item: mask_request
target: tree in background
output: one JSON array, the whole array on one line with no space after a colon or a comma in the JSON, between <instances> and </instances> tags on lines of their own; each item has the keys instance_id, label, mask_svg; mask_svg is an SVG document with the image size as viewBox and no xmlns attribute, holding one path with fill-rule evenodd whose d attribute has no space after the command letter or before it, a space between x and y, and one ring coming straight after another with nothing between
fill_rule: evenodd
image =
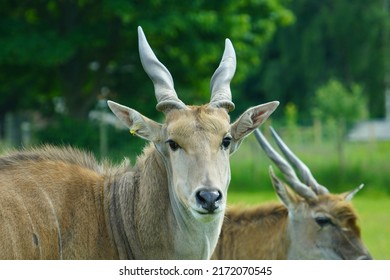
<instances>
[{"instance_id":1,"label":"tree in background","mask_svg":"<svg viewBox=\"0 0 390 280\"><path fill-rule=\"evenodd\" d=\"M330 130L332 135L335 135L340 167L341 169L345 166L344 149L344 139L346 135L346 127L349 126L355 122L367 118L368 113L367 108L367 102L361 86L354 84L349 88L345 87L341 82L335 79L330 79L326 84L318 88L313 99L312 114L314 119L320 119Z\"/></svg>"},{"instance_id":2,"label":"tree in background","mask_svg":"<svg viewBox=\"0 0 390 280\"><path fill-rule=\"evenodd\" d=\"M297 142L300 132L299 134L298 125L298 114L297 107L292 102L288 102L284 109L284 115L286 123L285 125L290 140L291 138L291 142Z\"/></svg>"},{"instance_id":3,"label":"tree in background","mask_svg":"<svg viewBox=\"0 0 390 280\"><path fill-rule=\"evenodd\" d=\"M310 103L317 89L334 77L342 83L347 85L355 83L359 84L365 89L364 93L367 99L370 116L376 118L384 116L384 49L386 48L383 35L385 24L389 24L390 19L383 7L383 0L374 0L370 1L362 0L328 0L324 1L310 0L296 0L290 2L289 7L297 18L295 24L277 30L273 40L266 47L262 54L263 62L259 68L248 80L245 86L247 94L254 97L260 95L267 99L272 98L282 101L281 105L291 102L297 105L301 123L311 122ZM279 110L275 113L280 114Z\"/></svg>"},{"instance_id":4,"label":"tree in background","mask_svg":"<svg viewBox=\"0 0 390 280\"><path fill-rule=\"evenodd\" d=\"M272 37L278 26L293 22L293 15L284 5L285 0L249 1L143 1L108 0L96 1L91 0L27 1L22 2L6 0L0 3L0 108L1 115L10 110L30 109L45 112L49 115L53 114L52 103L55 96L62 106L63 111L74 118L83 119L94 105L103 88L115 98L154 115L154 98L151 84L141 67L138 56L136 29L138 25L142 25L156 54L171 71L181 98L185 101L192 102L209 98L209 80L219 61L223 51L225 38L230 37L236 48L239 64L234 83L242 82L254 66L259 65L260 59L257 51ZM235 92L235 100L239 99L239 94Z\"/></svg>"}]
</instances>

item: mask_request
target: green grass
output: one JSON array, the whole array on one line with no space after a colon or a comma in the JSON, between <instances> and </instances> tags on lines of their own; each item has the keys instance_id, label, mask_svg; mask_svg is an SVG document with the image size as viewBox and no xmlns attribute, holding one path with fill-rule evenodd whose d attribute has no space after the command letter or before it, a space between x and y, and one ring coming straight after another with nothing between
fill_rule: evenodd
<instances>
[{"instance_id":1,"label":"green grass","mask_svg":"<svg viewBox=\"0 0 390 280\"><path fill-rule=\"evenodd\" d=\"M359 195L353 199L353 204L357 210L362 231L362 238L375 259L390 260L390 196L367 196L367 197Z\"/></svg>"},{"instance_id":2,"label":"green grass","mask_svg":"<svg viewBox=\"0 0 390 280\"><path fill-rule=\"evenodd\" d=\"M359 216L359 223L362 233L362 239L374 258L380 260L390 260L390 196L384 195L379 195L358 193L353 200L353 204ZM230 204L250 205L262 203L268 201L278 201L276 194L272 192L237 192L231 191L228 195L228 203Z\"/></svg>"}]
</instances>

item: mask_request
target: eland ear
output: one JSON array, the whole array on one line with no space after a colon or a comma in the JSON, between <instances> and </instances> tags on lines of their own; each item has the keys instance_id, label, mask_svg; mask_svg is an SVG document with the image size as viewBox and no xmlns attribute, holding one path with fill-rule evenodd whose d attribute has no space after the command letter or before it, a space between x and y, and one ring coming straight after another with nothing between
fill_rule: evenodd
<instances>
[{"instance_id":1,"label":"eland ear","mask_svg":"<svg viewBox=\"0 0 390 280\"><path fill-rule=\"evenodd\" d=\"M247 110L231 125L230 132L232 136L234 142L232 146L231 153L237 150L243 139L247 136L267 120L269 117L275 110L278 107L279 103L278 101L275 101L267 103L253 107L252 107Z\"/></svg>"},{"instance_id":2,"label":"eland ear","mask_svg":"<svg viewBox=\"0 0 390 280\"><path fill-rule=\"evenodd\" d=\"M154 142L159 141L161 137L160 137L162 125L144 116L137 111L112 101L108 101L108 106L117 117L130 129L130 133L138 136L146 140Z\"/></svg>"},{"instance_id":3,"label":"eland ear","mask_svg":"<svg viewBox=\"0 0 390 280\"><path fill-rule=\"evenodd\" d=\"M297 198L295 194L276 176L271 166L270 165L269 170L269 174L271 178L272 184L278 197L287 208L290 208L297 204Z\"/></svg>"},{"instance_id":4,"label":"eland ear","mask_svg":"<svg viewBox=\"0 0 390 280\"><path fill-rule=\"evenodd\" d=\"M358 187L351 191L344 194L344 199L349 202L350 201L351 201L356 194L364 187L364 184L359 185Z\"/></svg>"}]
</instances>

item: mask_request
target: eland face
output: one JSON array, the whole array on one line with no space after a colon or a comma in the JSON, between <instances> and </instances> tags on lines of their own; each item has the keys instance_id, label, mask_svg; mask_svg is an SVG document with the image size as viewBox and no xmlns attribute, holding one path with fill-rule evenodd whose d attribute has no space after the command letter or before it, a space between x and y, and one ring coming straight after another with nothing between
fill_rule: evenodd
<instances>
[{"instance_id":1,"label":"eland face","mask_svg":"<svg viewBox=\"0 0 390 280\"><path fill-rule=\"evenodd\" d=\"M187 211L196 219L207 221L212 219L211 216L217 216L224 213L226 201L226 194L230 179L230 168L229 161L230 147L232 139L230 132L230 126L229 117L225 109L213 108L205 106L200 107L191 107L190 110L180 111L174 111L168 114L163 139L156 147L163 156L170 174L173 200L180 205L183 211Z\"/></svg>"},{"instance_id":2,"label":"eland face","mask_svg":"<svg viewBox=\"0 0 390 280\"><path fill-rule=\"evenodd\" d=\"M324 194L319 196L315 202L305 201L301 200L295 207L290 205L289 210L289 234L292 241L289 256L295 259L332 259L347 260L372 259L371 255L361 241L360 229L357 223L357 216L351 204L345 200L345 195Z\"/></svg>"}]
</instances>

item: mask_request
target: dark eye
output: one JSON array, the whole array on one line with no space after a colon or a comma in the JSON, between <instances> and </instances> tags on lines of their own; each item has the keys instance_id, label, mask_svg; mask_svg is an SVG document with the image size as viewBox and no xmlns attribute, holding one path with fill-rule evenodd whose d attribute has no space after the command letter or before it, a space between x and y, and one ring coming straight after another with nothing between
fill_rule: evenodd
<instances>
[{"instance_id":1,"label":"dark eye","mask_svg":"<svg viewBox=\"0 0 390 280\"><path fill-rule=\"evenodd\" d=\"M320 216L315 218L316 223L321 227L323 227L327 225L331 225L333 224L330 218L325 216Z\"/></svg>"},{"instance_id":2,"label":"dark eye","mask_svg":"<svg viewBox=\"0 0 390 280\"><path fill-rule=\"evenodd\" d=\"M175 141L171 140L167 140L166 142L168 143L172 151L175 151L179 149L180 147Z\"/></svg>"},{"instance_id":3,"label":"dark eye","mask_svg":"<svg viewBox=\"0 0 390 280\"><path fill-rule=\"evenodd\" d=\"M222 144L221 144L223 148L227 149L229 146L231 142L232 138L228 136L226 137L224 137L222 141Z\"/></svg>"}]
</instances>

